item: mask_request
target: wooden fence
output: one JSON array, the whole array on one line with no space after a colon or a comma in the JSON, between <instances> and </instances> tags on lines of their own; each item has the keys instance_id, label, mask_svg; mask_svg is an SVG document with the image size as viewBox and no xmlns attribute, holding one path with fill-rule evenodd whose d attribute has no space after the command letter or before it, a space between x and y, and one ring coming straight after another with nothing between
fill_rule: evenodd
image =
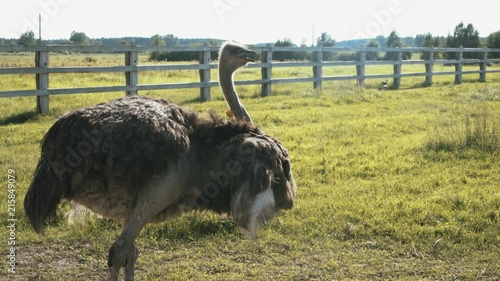
<instances>
[{"instance_id":1,"label":"wooden fence","mask_svg":"<svg viewBox=\"0 0 500 281\"><path fill-rule=\"evenodd\" d=\"M211 81L211 70L216 69L217 65L211 62L211 52L216 52L219 48L208 46L146 47L132 46L12 46L0 46L0 53L9 52L31 52L35 54L35 67L11 68L0 68L0 75L17 74L35 74L36 90L14 90L0 91L0 97L37 96L37 110L45 115L49 112L49 96L53 95L124 91L128 95L136 95L139 91L190 88L199 88L201 100L209 100L211 87L218 86L217 82ZM260 54L261 61L249 64L249 68L261 68L261 79L255 80L235 81L236 85L260 84L262 88L261 92L264 97L271 94L272 85L280 83L312 83L313 89L320 89L323 81L356 80L359 86L364 86L366 79L393 79L392 88L399 89L402 77L421 76L425 77L425 84L431 86L434 76L443 75L455 75L454 83L461 83L463 74L478 74L478 80L485 82L487 73L500 73L500 69L487 69L488 65L495 63L500 63L500 59L487 58L489 53L500 53L500 49L475 48L348 48L326 47L274 47L269 45L264 47L252 48ZM121 86L81 87L75 88L49 88L49 75L55 73L105 73L107 72L124 73L126 84ZM50 67L49 62L49 55L62 52L83 53L122 53L125 57L125 66L88 67ZM142 71L164 71L167 70L198 70L200 79L196 82L155 84L139 84L138 73ZM139 65L138 54L151 51L171 52L186 51L199 53L199 63L188 64ZM278 67L312 67L312 77L288 78L272 78L272 69ZM273 52L310 52L312 60L308 61L278 62L273 62ZM323 67L355 66L357 75L329 76L323 76ZM348 61L327 61L323 59L324 53L349 52L355 54L356 59ZM393 65L393 74L365 74L366 65ZM396 59L390 61L384 60L366 61L366 54L375 52L394 52ZM409 64L420 64L425 66L424 71L416 73L402 73L402 66ZM426 52L428 59L424 60L402 60L405 52L418 53ZM440 60L434 59L434 53L456 53L456 59L450 60ZM433 66L437 64L455 65L455 70L435 72ZM474 53L479 54L480 59L464 59L464 53ZM480 67L476 70L463 70L463 65L474 64Z\"/></svg>"}]
</instances>

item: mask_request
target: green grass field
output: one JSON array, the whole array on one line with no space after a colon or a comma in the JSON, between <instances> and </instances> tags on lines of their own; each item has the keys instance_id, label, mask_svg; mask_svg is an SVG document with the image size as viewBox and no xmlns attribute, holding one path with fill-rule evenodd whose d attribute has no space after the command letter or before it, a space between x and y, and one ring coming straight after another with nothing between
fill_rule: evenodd
<instances>
[{"instance_id":1,"label":"green grass field","mask_svg":"<svg viewBox=\"0 0 500 281\"><path fill-rule=\"evenodd\" d=\"M297 206L264 227L257 242L244 239L230 219L207 213L187 214L171 223L147 226L135 243L140 251L136 273L137 280L500 280L500 74L489 74L486 83L475 82L477 75L465 75L463 85L453 85L453 76L435 77L433 87L423 88L421 78L403 79L401 90L379 91L379 81L369 81L366 89L357 88L354 82L325 82L322 90L312 90L310 84L273 85L273 96L265 98L259 96L260 86L241 86L237 88L255 123L267 133L280 139L291 154L294 176L298 184ZM42 116L34 112L35 97L0 99L0 216L4 225L0 231L3 264L0 280L103 280L107 273L107 251L120 232L120 223L90 216L84 226L68 226L63 214L70 209L66 203L59 209L60 223L48 228L44 236L36 234L27 224L22 206L39 154L39 142L46 131L62 113L122 96L123 92L50 97L50 115ZM210 102L198 102L198 89L145 92L140 94L164 98L202 112L212 110L223 115L227 107L218 88L214 88ZM7 274L8 236L8 169L14 169L16 178L16 274ZM124 83L123 74L71 74L51 77L51 88L80 86L114 85ZM180 82L198 78L196 70L139 74L140 83ZM9 75L0 77L0 90L35 88L33 75ZM311 76L310 69L274 69L274 77ZM85 55L74 55L69 63L62 56L52 59L51 65L85 65ZM31 58L6 56L2 66L29 66ZM121 64L122 56L96 56L93 65ZM261 70L247 68L236 74L236 79L257 79ZM350 74L351 68L324 69L325 75ZM367 73L392 72L390 67L367 68Z\"/></svg>"}]
</instances>

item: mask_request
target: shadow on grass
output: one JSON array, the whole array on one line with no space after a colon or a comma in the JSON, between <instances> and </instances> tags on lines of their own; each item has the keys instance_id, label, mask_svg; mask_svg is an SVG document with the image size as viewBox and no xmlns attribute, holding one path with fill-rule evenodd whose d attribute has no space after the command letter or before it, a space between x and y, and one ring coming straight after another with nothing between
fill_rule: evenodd
<instances>
[{"instance_id":1,"label":"shadow on grass","mask_svg":"<svg viewBox=\"0 0 500 281\"><path fill-rule=\"evenodd\" d=\"M238 233L236 225L231 219L210 219L194 216L192 214L183 217L182 219L171 222L158 225L151 225L142 230L145 236L151 239L160 240L168 239L178 241L188 241L197 240L216 235Z\"/></svg>"},{"instance_id":2,"label":"shadow on grass","mask_svg":"<svg viewBox=\"0 0 500 281\"><path fill-rule=\"evenodd\" d=\"M252 100L264 98L260 92L254 92L251 94L243 95L239 95L239 99L244 103L244 100ZM196 98L187 99L183 101L177 103L178 105L195 104L201 104L206 102L205 100L200 97L196 97ZM221 101L225 102L225 99L223 95L216 94L212 94L210 98L210 101ZM290 93L286 93L280 92L279 95L282 96L290 95Z\"/></svg>"},{"instance_id":3,"label":"shadow on grass","mask_svg":"<svg viewBox=\"0 0 500 281\"><path fill-rule=\"evenodd\" d=\"M205 102L201 97L197 97L195 98L187 99L183 101L176 103L179 105L194 104L198 104L198 103L200 104L204 102ZM213 98L212 99L213 101Z\"/></svg>"},{"instance_id":4,"label":"shadow on grass","mask_svg":"<svg viewBox=\"0 0 500 281\"><path fill-rule=\"evenodd\" d=\"M26 111L28 112L24 112L12 115L2 119L0 119L0 126L12 124L23 124L27 122L31 121L37 117L38 117L38 113L35 111Z\"/></svg>"},{"instance_id":5,"label":"shadow on grass","mask_svg":"<svg viewBox=\"0 0 500 281\"><path fill-rule=\"evenodd\" d=\"M224 235L239 234L236 224L230 218L218 218L214 215L191 213L187 213L181 217L172 221L156 224L152 223L148 224L142 229L141 236L150 239L158 241L166 240L183 242L197 240L216 235ZM122 222L111 219L94 217L83 220L84 224L75 224L75 228L71 227L69 231L77 231L78 235L89 236L98 236L105 232L110 232L119 235L122 230ZM49 221L50 228L55 228L64 229L63 224L67 219L63 212L59 212L56 219Z\"/></svg>"}]
</instances>

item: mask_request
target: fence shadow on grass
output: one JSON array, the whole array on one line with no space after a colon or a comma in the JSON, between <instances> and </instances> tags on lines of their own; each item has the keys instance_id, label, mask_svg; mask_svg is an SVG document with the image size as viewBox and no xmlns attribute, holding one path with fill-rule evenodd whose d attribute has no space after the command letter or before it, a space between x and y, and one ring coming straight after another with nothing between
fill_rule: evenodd
<instances>
[{"instance_id":1,"label":"fence shadow on grass","mask_svg":"<svg viewBox=\"0 0 500 281\"><path fill-rule=\"evenodd\" d=\"M32 120L36 118L39 114L35 111L26 111L28 112L24 112L12 115L2 119L0 119L0 126L9 125L14 124L12 125L23 124Z\"/></svg>"}]
</instances>

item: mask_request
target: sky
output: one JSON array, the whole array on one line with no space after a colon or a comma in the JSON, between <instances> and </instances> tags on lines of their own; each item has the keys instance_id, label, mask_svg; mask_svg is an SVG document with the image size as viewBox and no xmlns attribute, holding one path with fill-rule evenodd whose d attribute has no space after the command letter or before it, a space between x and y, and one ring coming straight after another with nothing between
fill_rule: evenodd
<instances>
[{"instance_id":1,"label":"sky","mask_svg":"<svg viewBox=\"0 0 500 281\"><path fill-rule=\"evenodd\" d=\"M38 15L42 14L42 39L69 39L72 31L83 32L91 38L112 37L150 37L156 34L164 35L171 34L181 38L212 38L238 41L245 44L272 42L288 37L296 44L304 43L308 45L323 32L327 32L337 41L365 38L373 38L379 35L387 36L394 29L400 37L428 33L445 36L453 32L455 26L462 21L466 24L472 23L481 36L486 37L491 33L500 30L500 19L495 0L458 1L440 0L347 0L341 1L311 0L132 0L0 0L0 38L18 38L24 32L33 30L38 39Z\"/></svg>"}]
</instances>

